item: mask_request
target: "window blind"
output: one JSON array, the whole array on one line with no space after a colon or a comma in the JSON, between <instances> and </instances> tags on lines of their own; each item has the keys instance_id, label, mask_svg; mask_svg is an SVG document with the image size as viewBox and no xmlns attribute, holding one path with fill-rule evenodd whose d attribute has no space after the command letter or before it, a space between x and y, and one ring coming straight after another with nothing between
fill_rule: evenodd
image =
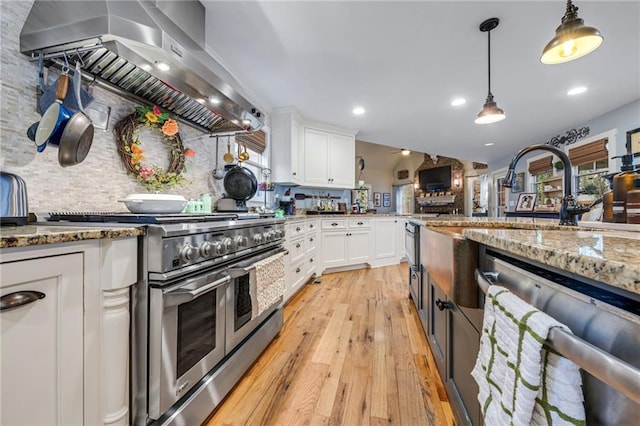
<instances>
[{"instance_id":1,"label":"window blind","mask_svg":"<svg viewBox=\"0 0 640 426\"><path fill-rule=\"evenodd\" d=\"M247 148L255 152L262 154L266 149L266 139L264 131L258 131L253 133L237 135L235 139L237 144L246 144Z\"/></svg>"},{"instance_id":2,"label":"window blind","mask_svg":"<svg viewBox=\"0 0 640 426\"><path fill-rule=\"evenodd\" d=\"M568 155L573 165L578 166L596 161L602 160L608 158L608 151L606 147L607 137L575 148L569 149Z\"/></svg>"},{"instance_id":3,"label":"window blind","mask_svg":"<svg viewBox=\"0 0 640 426\"><path fill-rule=\"evenodd\" d=\"M552 162L553 156L550 155L540 159L530 162L529 165L528 171L530 175L537 175L542 173L547 172L552 170Z\"/></svg>"}]
</instances>

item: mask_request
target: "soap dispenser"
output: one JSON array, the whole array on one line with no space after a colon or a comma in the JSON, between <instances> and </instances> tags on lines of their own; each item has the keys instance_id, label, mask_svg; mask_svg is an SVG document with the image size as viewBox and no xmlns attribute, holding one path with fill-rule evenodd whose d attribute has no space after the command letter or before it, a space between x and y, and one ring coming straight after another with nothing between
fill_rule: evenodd
<instances>
[{"instance_id":1,"label":"soap dispenser","mask_svg":"<svg viewBox=\"0 0 640 426\"><path fill-rule=\"evenodd\" d=\"M629 191L634 189L633 183L635 178L640 178L640 173L635 171L633 154L627 153L627 154L612 158L621 158L622 160L621 172L615 175L613 179L613 223L627 223L626 205L627 195Z\"/></svg>"}]
</instances>

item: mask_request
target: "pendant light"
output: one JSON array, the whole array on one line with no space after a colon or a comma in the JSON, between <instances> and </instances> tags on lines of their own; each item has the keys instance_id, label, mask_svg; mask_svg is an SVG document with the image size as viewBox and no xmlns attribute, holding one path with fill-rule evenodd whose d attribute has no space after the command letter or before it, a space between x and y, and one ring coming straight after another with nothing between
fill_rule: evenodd
<instances>
[{"instance_id":1,"label":"pendant light","mask_svg":"<svg viewBox=\"0 0 640 426\"><path fill-rule=\"evenodd\" d=\"M555 37L548 43L544 49L540 59L543 64L557 64L567 62L584 56L599 47L603 40L602 36L596 28L585 26L583 20L579 18L577 14L578 8L572 4L572 0L567 0L565 15L561 18L561 25L557 28Z\"/></svg>"},{"instance_id":2,"label":"pendant light","mask_svg":"<svg viewBox=\"0 0 640 426\"><path fill-rule=\"evenodd\" d=\"M481 32L487 32L488 38L488 95L481 111L477 115L475 122L477 124L489 124L498 122L504 119L505 117L504 111L498 107L491 92L491 67L490 60L491 56L490 51L490 31L494 29L499 25L499 18L489 18L481 23L479 27Z\"/></svg>"}]
</instances>

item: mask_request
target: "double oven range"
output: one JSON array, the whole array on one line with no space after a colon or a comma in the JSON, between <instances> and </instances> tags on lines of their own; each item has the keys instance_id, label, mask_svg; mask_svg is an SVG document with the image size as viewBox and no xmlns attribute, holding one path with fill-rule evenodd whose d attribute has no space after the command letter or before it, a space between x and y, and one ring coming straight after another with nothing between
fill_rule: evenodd
<instances>
[{"instance_id":1,"label":"double oven range","mask_svg":"<svg viewBox=\"0 0 640 426\"><path fill-rule=\"evenodd\" d=\"M94 215L52 214L48 220L133 223L146 223L147 232L139 258L139 283L132 288L132 325L131 390L132 423L137 425L158 424L192 425L201 424L282 328L282 296L266 308L255 310L256 263L264 264L284 254L284 219L249 217L245 219L234 214L190 215L152 215L108 214Z\"/></svg>"}]
</instances>

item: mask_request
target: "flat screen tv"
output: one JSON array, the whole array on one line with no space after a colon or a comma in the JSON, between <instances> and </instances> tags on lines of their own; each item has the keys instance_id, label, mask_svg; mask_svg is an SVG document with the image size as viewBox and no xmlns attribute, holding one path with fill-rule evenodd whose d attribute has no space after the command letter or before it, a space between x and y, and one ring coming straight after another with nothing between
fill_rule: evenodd
<instances>
[{"instance_id":1,"label":"flat screen tv","mask_svg":"<svg viewBox=\"0 0 640 426\"><path fill-rule=\"evenodd\" d=\"M444 166L440 167L428 169L419 171L419 185L422 190L426 192L439 192L449 190L451 186L451 166Z\"/></svg>"}]
</instances>

